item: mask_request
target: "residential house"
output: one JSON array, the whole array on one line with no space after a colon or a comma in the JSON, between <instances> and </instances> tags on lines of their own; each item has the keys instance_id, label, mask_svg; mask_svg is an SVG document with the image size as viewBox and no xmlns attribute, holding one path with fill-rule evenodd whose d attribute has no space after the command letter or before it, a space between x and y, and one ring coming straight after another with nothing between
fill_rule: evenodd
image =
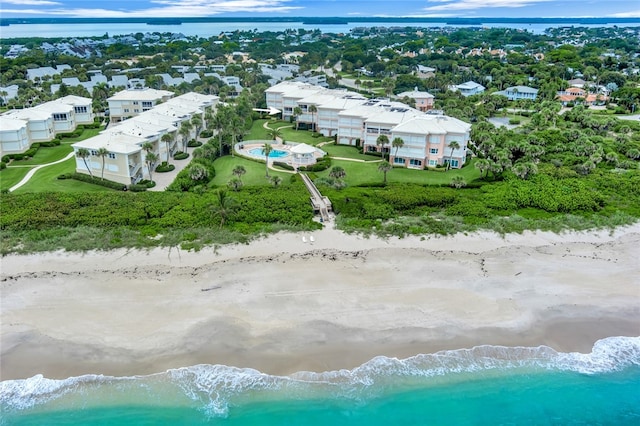
<instances>
[{"instance_id":1,"label":"residential house","mask_svg":"<svg viewBox=\"0 0 640 426\"><path fill-rule=\"evenodd\" d=\"M510 101L519 100L535 100L537 97L538 89L533 88L526 86L516 86L510 87L502 91L494 92L493 95L499 95L507 97Z\"/></svg>"},{"instance_id":2,"label":"residential house","mask_svg":"<svg viewBox=\"0 0 640 426\"><path fill-rule=\"evenodd\" d=\"M473 81L468 81L458 85L449 86L449 89L453 91L458 91L461 95L466 97L474 95L483 93L485 91L485 87L482 85Z\"/></svg>"},{"instance_id":3,"label":"residential house","mask_svg":"<svg viewBox=\"0 0 640 426\"><path fill-rule=\"evenodd\" d=\"M434 102L435 98L434 95L424 91L419 91L416 86L413 91L408 91L397 94L397 98L401 100L406 97L413 99L415 102L415 108L423 112L425 112L434 108Z\"/></svg>"},{"instance_id":4,"label":"residential house","mask_svg":"<svg viewBox=\"0 0 640 426\"><path fill-rule=\"evenodd\" d=\"M580 103L588 106L595 105L604 105L609 99L607 95L600 93L592 93L578 87L571 87L557 93L557 99L565 106L570 103Z\"/></svg>"}]
</instances>

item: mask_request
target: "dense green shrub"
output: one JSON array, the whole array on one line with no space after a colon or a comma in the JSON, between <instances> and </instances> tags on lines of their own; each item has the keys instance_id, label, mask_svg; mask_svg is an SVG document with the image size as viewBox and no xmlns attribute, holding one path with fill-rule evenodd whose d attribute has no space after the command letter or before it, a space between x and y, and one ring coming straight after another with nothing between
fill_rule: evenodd
<instances>
[{"instance_id":1,"label":"dense green shrub","mask_svg":"<svg viewBox=\"0 0 640 426\"><path fill-rule=\"evenodd\" d=\"M59 146L61 143L62 142L58 139L53 139L53 140L45 142L41 142L40 145L42 147L52 147Z\"/></svg>"},{"instance_id":2,"label":"dense green shrub","mask_svg":"<svg viewBox=\"0 0 640 426\"><path fill-rule=\"evenodd\" d=\"M331 159L328 155L316 161L316 163L312 165L299 167L299 170L304 171L316 172L323 171L331 167Z\"/></svg>"},{"instance_id":3,"label":"dense green shrub","mask_svg":"<svg viewBox=\"0 0 640 426\"><path fill-rule=\"evenodd\" d=\"M200 132L200 137L203 138L211 138L213 135L213 130L211 129L206 129Z\"/></svg>"},{"instance_id":4,"label":"dense green shrub","mask_svg":"<svg viewBox=\"0 0 640 426\"><path fill-rule=\"evenodd\" d=\"M187 146L190 147L200 147L203 143L199 141L193 139L189 141L188 142Z\"/></svg>"},{"instance_id":5,"label":"dense green shrub","mask_svg":"<svg viewBox=\"0 0 640 426\"><path fill-rule=\"evenodd\" d=\"M185 152L179 151L175 153L173 157L176 160L181 160L185 159L189 157L189 154Z\"/></svg>"},{"instance_id":6,"label":"dense green shrub","mask_svg":"<svg viewBox=\"0 0 640 426\"><path fill-rule=\"evenodd\" d=\"M161 173L169 172L174 170L175 168L176 167L172 164L169 164L165 162L163 162L163 163L157 166L155 170L156 172Z\"/></svg>"},{"instance_id":7,"label":"dense green shrub","mask_svg":"<svg viewBox=\"0 0 640 426\"><path fill-rule=\"evenodd\" d=\"M129 185L128 189L133 192L143 192L147 190L148 189L147 185L135 184L131 184L133 185Z\"/></svg>"},{"instance_id":8,"label":"dense green shrub","mask_svg":"<svg viewBox=\"0 0 640 426\"><path fill-rule=\"evenodd\" d=\"M7 167L7 163L6 163L3 161L1 161L0 164L0 170L2 170L6 168Z\"/></svg>"}]
</instances>

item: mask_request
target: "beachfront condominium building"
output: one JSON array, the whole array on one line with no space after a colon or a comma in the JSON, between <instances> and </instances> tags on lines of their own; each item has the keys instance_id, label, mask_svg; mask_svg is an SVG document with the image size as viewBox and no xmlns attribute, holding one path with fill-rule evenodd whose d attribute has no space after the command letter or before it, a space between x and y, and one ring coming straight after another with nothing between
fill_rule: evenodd
<instances>
[{"instance_id":1,"label":"beachfront condominium building","mask_svg":"<svg viewBox=\"0 0 640 426\"><path fill-rule=\"evenodd\" d=\"M206 128L205 114L209 111L213 114L219 99L217 96L188 93L170 99L132 118L111 126L96 136L76 143L72 145L76 156L76 172L101 176L104 172L104 178L113 181L128 185L150 177L149 168L169 160L175 152L182 150L185 143L196 136L193 126L188 135L181 135L180 129L183 122L191 122L194 116L200 117L203 126L201 130ZM149 164L146 160L147 150L156 154L158 159L155 164ZM78 156L79 149L89 150L89 157L84 159ZM106 155L97 155L102 148L106 149Z\"/></svg>"},{"instance_id":2,"label":"beachfront condominium building","mask_svg":"<svg viewBox=\"0 0 640 426\"><path fill-rule=\"evenodd\" d=\"M381 151L388 155L393 164L414 168L435 167L449 162L455 169L463 166L466 160L470 128L470 124L443 115L429 114L400 102L392 101L388 99L367 99L356 93L318 88L287 81L279 84L267 90L267 106L277 108L287 105L293 110L297 107L304 112L297 118L305 121L312 120L311 127L326 136L334 136L339 144L362 146L366 152ZM403 147L394 147L390 144L396 137L403 140ZM380 135L385 135L389 142L383 146L377 142ZM316 112L312 114L308 112L313 104Z\"/></svg>"},{"instance_id":3,"label":"beachfront condominium building","mask_svg":"<svg viewBox=\"0 0 640 426\"><path fill-rule=\"evenodd\" d=\"M3 121L7 127L3 125L0 134L0 151L2 155L26 152L34 142L47 142L55 138L57 134L74 132L78 125L93 124L94 116L92 109L92 99L70 95L36 106L22 109L10 110L2 114ZM26 139L20 136L20 143L17 143L16 136L11 129L16 129L24 127L26 134ZM21 130L20 135L25 134ZM19 123L23 122L24 126Z\"/></svg>"},{"instance_id":4,"label":"beachfront condominium building","mask_svg":"<svg viewBox=\"0 0 640 426\"><path fill-rule=\"evenodd\" d=\"M110 117L111 122L119 122L138 115L142 113L150 110L157 105L170 99L174 94L173 92L148 88L130 89L120 91L111 97L107 99Z\"/></svg>"}]
</instances>

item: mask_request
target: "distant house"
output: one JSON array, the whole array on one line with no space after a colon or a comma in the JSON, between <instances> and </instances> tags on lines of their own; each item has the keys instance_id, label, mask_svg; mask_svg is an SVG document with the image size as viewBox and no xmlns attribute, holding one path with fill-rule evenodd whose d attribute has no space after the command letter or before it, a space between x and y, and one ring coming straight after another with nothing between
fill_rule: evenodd
<instances>
[{"instance_id":1,"label":"distant house","mask_svg":"<svg viewBox=\"0 0 640 426\"><path fill-rule=\"evenodd\" d=\"M421 65L417 65L416 69L418 77L423 79L435 77L436 69L431 67Z\"/></svg>"},{"instance_id":2,"label":"distant house","mask_svg":"<svg viewBox=\"0 0 640 426\"><path fill-rule=\"evenodd\" d=\"M510 100L535 100L537 97L538 89L533 88L526 86L514 86L506 89L502 91L494 92L493 95L499 95L507 97Z\"/></svg>"},{"instance_id":3,"label":"distant house","mask_svg":"<svg viewBox=\"0 0 640 426\"><path fill-rule=\"evenodd\" d=\"M557 99L565 106L569 103L580 103L588 106L593 105L604 105L609 99L606 94L598 93L590 93L579 87L571 87L565 90L557 92Z\"/></svg>"},{"instance_id":4,"label":"distant house","mask_svg":"<svg viewBox=\"0 0 640 426\"><path fill-rule=\"evenodd\" d=\"M467 81L467 82L457 85L450 86L449 89L455 91L459 91L461 95L466 97L482 93L485 91L485 87L482 85L473 81Z\"/></svg>"},{"instance_id":5,"label":"distant house","mask_svg":"<svg viewBox=\"0 0 640 426\"><path fill-rule=\"evenodd\" d=\"M434 101L435 97L431 94L423 91L418 91L416 87L413 91L408 91L397 94L398 99L402 100L403 98L407 97L415 100L415 108L421 111L425 112L433 109L434 105Z\"/></svg>"},{"instance_id":6,"label":"distant house","mask_svg":"<svg viewBox=\"0 0 640 426\"><path fill-rule=\"evenodd\" d=\"M61 74L64 70L71 69L70 65L64 64L58 65L54 68L50 67L44 67L29 69L27 69L27 79L35 82L36 78L41 79L46 76L51 76Z\"/></svg>"}]
</instances>

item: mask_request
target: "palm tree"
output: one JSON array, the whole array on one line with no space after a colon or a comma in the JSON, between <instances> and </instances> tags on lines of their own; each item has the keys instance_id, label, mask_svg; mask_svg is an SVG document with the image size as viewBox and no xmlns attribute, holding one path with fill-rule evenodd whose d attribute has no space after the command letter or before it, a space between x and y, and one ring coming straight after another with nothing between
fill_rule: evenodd
<instances>
[{"instance_id":1,"label":"palm tree","mask_svg":"<svg viewBox=\"0 0 640 426\"><path fill-rule=\"evenodd\" d=\"M454 150L459 149L460 149L460 144L456 141L451 141L448 145L448 146L451 150L450 156L449 157L449 161L447 166L447 170L451 168L451 163Z\"/></svg>"},{"instance_id":2,"label":"palm tree","mask_svg":"<svg viewBox=\"0 0 640 426\"><path fill-rule=\"evenodd\" d=\"M82 159L91 177L93 177L91 169L87 163L87 159L90 155L90 151L86 148L79 148L76 152L77 157Z\"/></svg>"},{"instance_id":3,"label":"palm tree","mask_svg":"<svg viewBox=\"0 0 640 426\"><path fill-rule=\"evenodd\" d=\"M215 193L215 203L210 206L210 210L213 217L216 218L216 217L220 219L220 228L222 228L226 220L235 212L237 205L236 201L233 198L229 197L227 192L223 190L220 190Z\"/></svg>"},{"instance_id":4,"label":"palm tree","mask_svg":"<svg viewBox=\"0 0 640 426\"><path fill-rule=\"evenodd\" d=\"M233 178L229 180L227 184L229 187L230 188L237 192L238 191L242 188L243 184L241 180L237 177L233 177Z\"/></svg>"},{"instance_id":5,"label":"palm tree","mask_svg":"<svg viewBox=\"0 0 640 426\"><path fill-rule=\"evenodd\" d=\"M105 159L109 152L105 147L102 147L98 149L97 154L101 158L102 162L101 175L101 179L104 180Z\"/></svg>"},{"instance_id":6,"label":"palm tree","mask_svg":"<svg viewBox=\"0 0 640 426\"><path fill-rule=\"evenodd\" d=\"M394 157L398 156L397 155L398 149L403 147L404 145L404 141L403 139L399 137L395 137L392 141L391 144L395 149Z\"/></svg>"},{"instance_id":7,"label":"palm tree","mask_svg":"<svg viewBox=\"0 0 640 426\"><path fill-rule=\"evenodd\" d=\"M173 141L173 137L170 133L166 133L161 137L161 141L165 143L166 151L166 161L168 165L169 163L170 155L170 148L169 144Z\"/></svg>"},{"instance_id":8,"label":"palm tree","mask_svg":"<svg viewBox=\"0 0 640 426\"><path fill-rule=\"evenodd\" d=\"M241 182L241 179L242 175L246 174L246 170L244 166L240 165L236 165L232 171L232 174L236 176Z\"/></svg>"},{"instance_id":9,"label":"palm tree","mask_svg":"<svg viewBox=\"0 0 640 426\"><path fill-rule=\"evenodd\" d=\"M194 115L191 119L190 123L195 129L195 136L196 140L197 140L199 136L202 129L203 123L202 119L199 115Z\"/></svg>"},{"instance_id":10,"label":"palm tree","mask_svg":"<svg viewBox=\"0 0 640 426\"><path fill-rule=\"evenodd\" d=\"M333 166L329 174L329 176L335 179L342 179L346 176L346 172L343 167L339 166Z\"/></svg>"},{"instance_id":11,"label":"palm tree","mask_svg":"<svg viewBox=\"0 0 640 426\"><path fill-rule=\"evenodd\" d=\"M485 159L477 159L475 163L475 167L481 172L481 177L485 177L488 175L488 171L491 167L491 164L489 160ZM486 171L486 175L484 176L483 175Z\"/></svg>"},{"instance_id":12,"label":"palm tree","mask_svg":"<svg viewBox=\"0 0 640 426\"><path fill-rule=\"evenodd\" d=\"M222 139L225 127L227 123L227 111L224 107L220 107L216 113L213 118L213 125L217 131L219 146L219 154L221 157L223 152Z\"/></svg>"},{"instance_id":13,"label":"palm tree","mask_svg":"<svg viewBox=\"0 0 640 426\"><path fill-rule=\"evenodd\" d=\"M378 171L383 173L384 177L383 182L386 186L387 180L387 173L392 169L392 165L387 161L383 161L379 164L378 169Z\"/></svg>"},{"instance_id":14,"label":"palm tree","mask_svg":"<svg viewBox=\"0 0 640 426\"><path fill-rule=\"evenodd\" d=\"M278 187L282 182L282 178L278 176L272 176L270 179L271 184L275 187Z\"/></svg>"},{"instance_id":15,"label":"palm tree","mask_svg":"<svg viewBox=\"0 0 640 426\"><path fill-rule=\"evenodd\" d=\"M450 186L455 187L453 188L459 189L466 186L467 184L465 180L462 176L456 176L454 177L453 177L450 183Z\"/></svg>"},{"instance_id":16,"label":"palm tree","mask_svg":"<svg viewBox=\"0 0 640 426\"><path fill-rule=\"evenodd\" d=\"M201 164L196 164L191 165L188 170L189 174L189 177L194 181L201 181L207 179L209 175L209 172L206 167Z\"/></svg>"},{"instance_id":17,"label":"palm tree","mask_svg":"<svg viewBox=\"0 0 640 426\"><path fill-rule=\"evenodd\" d=\"M308 110L312 115L312 130L315 131L316 129L315 118L315 114L317 111L317 107L314 105L310 105L312 106L309 106Z\"/></svg>"},{"instance_id":18,"label":"palm tree","mask_svg":"<svg viewBox=\"0 0 640 426\"><path fill-rule=\"evenodd\" d=\"M272 150L272 148L271 144L265 143L263 146L263 153L265 157L266 167L266 176L268 179L269 175L268 171L269 161L269 156Z\"/></svg>"},{"instance_id":19,"label":"palm tree","mask_svg":"<svg viewBox=\"0 0 640 426\"><path fill-rule=\"evenodd\" d=\"M235 115L229 124L229 129L231 133L232 139L232 146L231 151L233 157L234 154L234 149L239 136L242 137L245 131L245 124L241 117Z\"/></svg>"},{"instance_id":20,"label":"palm tree","mask_svg":"<svg viewBox=\"0 0 640 426\"><path fill-rule=\"evenodd\" d=\"M282 133L280 129L278 128L274 129L269 129L267 133L270 138L274 141L277 141L277 139L282 137Z\"/></svg>"},{"instance_id":21,"label":"palm tree","mask_svg":"<svg viewBox=\"0 0 640 426\"><path fill-rule=\"evenodd\" d=\"M299 123L298 119L301 114L302 116L303 111L302 110L299 106L296 106L293 110L293 115L296 119L296 130L299 130Z\"/></svg>"},{"instance_id":22,"label":"palm tree","mask_svg":"<svg viewBox=\"0 0 640 426\"><path fill-rule=\"evenodd\" d=\"M380 150L382 154L382 158L384 159L385 158L384 151L384 146L389 143L389 139L386 135L382 134L378 136L378 137L376 140L376 145L381 146L381 148Z\"/></svg>"},{"instance_id":23,"label":"palm tree","mask_svg":"<svg viewBox=\"0 0 640 426\"><path fill-rule=\"evenodd\" d=\"M147 152L146 156L145 157L145 162L147 165L149 176L149 180L152 181L152 173L157 161L158 161L158 156L153 152Z\"/></svg>"},{"instance_id":24,"label":"palm tree","mask_svg":"<svg viewBox=\"0 0 640 426\"><path fill-rule=\"evenodd\" d=\"M188 121L183 121L180 126L179 133L182 137L183 152L187 152L188 140L188 139L190 135L192 126L190 122Z\"/></svg>"}]
</instances>

